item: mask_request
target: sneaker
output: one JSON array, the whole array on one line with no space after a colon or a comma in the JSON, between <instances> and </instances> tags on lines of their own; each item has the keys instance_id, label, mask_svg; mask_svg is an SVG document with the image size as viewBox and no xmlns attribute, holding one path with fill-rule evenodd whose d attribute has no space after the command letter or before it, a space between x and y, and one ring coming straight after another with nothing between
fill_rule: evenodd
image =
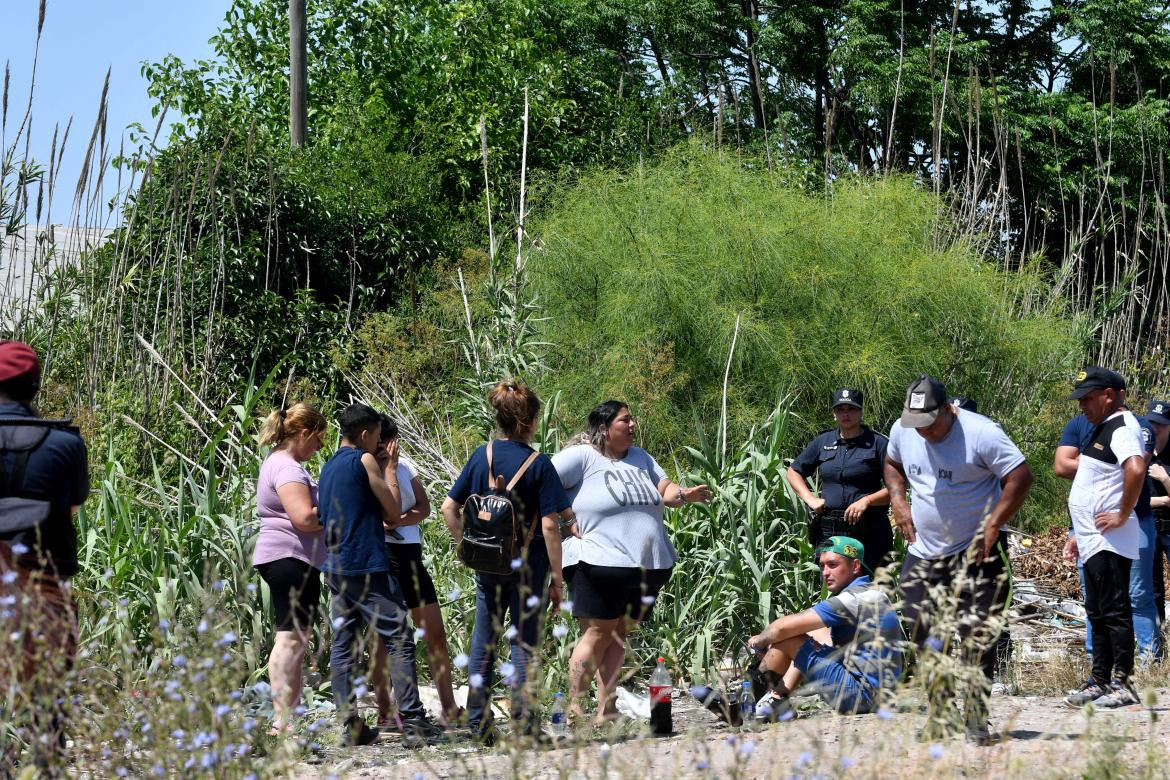
<instances>
[{"instance_id":1,"label":"sneaker","mask_svg":"<svg viewBox=\"0 0 1170 780\"><path fill-rule=\"evenodd\" d=\"M997 743L1001 740L1001 736L993 730L990 721L981 721L977 723L969 724L965 727L965 738L968 743L978 746L989 746Z\"/></svg>"},{"instance_id":2,"label":"sneaker","mask_svg":"<svg viewBox=\"0 0 1170 780\"><path fill-rule=\"evenodd\" d=\"M1074 707L1080 707L1091 702L1095 702L1103 696L1109 693L1109 689L1090 678L1080 689L1070 692L1064 699L1065 703Z\"/></svg>"},{"instance_id":3,"label":"sneaker","mask_svg":"<svg viewBox=\"0 0 1170 780\"><path fill-rule=\"evenodd\" d=\"M1131 683L1115 680L1110 684L1108 692L1093 701L1095 707L1106 709L1113 709L1140 704L1140 700Z\"/></svg>"},{"instance_id":4,"label":"sneaker","mask_svg":"<svg viewBox=\"0 0 1170 780\"><path fill-rule=\"evenodd\" d=\"M362 719L355 717L347 720L343 725L340 743L344 746L362 746L372 744L378 737L381 731L377 728L371 727Z\"/></svg>"},{"instance_id":5,"label":"sneaker","mask_svg":"<svg viewBox=\"0 0 1170 780\"><path fill-rule=\"evenodd\" d=\"M446 733L444 729L423 716L414 718L403 718L401 729L403 736L402 743L404 747L412 749L435 744L439 744L447 741Z\"/></svg>"}]
</instances>

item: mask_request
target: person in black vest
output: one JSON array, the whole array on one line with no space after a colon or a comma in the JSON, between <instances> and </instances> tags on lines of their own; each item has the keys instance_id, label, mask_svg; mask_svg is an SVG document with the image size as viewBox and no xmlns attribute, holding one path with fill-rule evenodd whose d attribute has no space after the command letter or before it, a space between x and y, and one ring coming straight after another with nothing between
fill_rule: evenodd
<instances>
[{"instance_id":1,"label":"person in black vest","mask_svg":"<svg viewBox=\"0 0 1170 780\"><path fill-rule=\"evenodd\" d=\"M1154 589L1159 634L1165 614L1165 592L1163 568L1163 559L1170 556L1170 472L1170 401L1155 399L1149 403L1146 419L1154 429L1154 452L1148 470L1147 482L1151 493L1151 505L1155 520L1155 549L1153 565Z\"/></svg>"},{"instance_id":2,"label":"person in black vest","mask_svg":"<svg viewBox=\"0 0 1170 780\"><path fill-rule=\"evenodd\" d=\"M31 405L40 385L40 359L28 345L11 340L0 343L0 639L0 700L14 704L12 711L3 713L4 720L15 726L16 736L28 743L34 764L48 774L62 773L65 685L77 647L77 622L67 581L78 571L77 538L73 517L89 493L86 447L78 431L65 421L43 420ZM0 777L15 774L17 744L0 729Z\"/></svg>"},{"instance_id":3,"label":"person in black vest","mask_svg":"<svg viewBox=\"0 0 1170 780\"><path fill-rule=\"evenodd\" d=\"M851 536L861 541L865 549L864 565L871 572L889 563L893 545L892 527L889 520L889 492L883 485L883 469L888 438L864 425L862 418L863 396L861 391L851 388L841 388L832 397L832 412L838 427L818 434L787 469L787 481L810 510L810 543L818 550L834 535ZM807 481L815 474L820 478L821 495L815 497Z\"/></svg>"}]
</instances>

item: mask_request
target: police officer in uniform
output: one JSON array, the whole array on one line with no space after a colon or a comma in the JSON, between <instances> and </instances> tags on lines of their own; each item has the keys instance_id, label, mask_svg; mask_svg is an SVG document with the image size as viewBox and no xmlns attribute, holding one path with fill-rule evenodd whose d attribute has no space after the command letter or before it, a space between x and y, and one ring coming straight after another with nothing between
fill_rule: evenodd
<instances>
[{"instance_id":1,"label":"police officer in uniform","mask_svg":"<svg viewBox=\"0 0 1170 780\"><path fill-rule=\"evenodd\" d=\"M1157 399L1150 401L1145 418L1154 430L1154 452L1148 468L1147 485L1151 494L1151 504L1155 522L1155 549L1153 565L1154 592L1157 612L1159 632L1165 613L1164 578L1163 570L1165 557L1170 557L1170 400Z\"/></svg>"},{"instance_id":2,"label":"police officer in uniform","mask_svg":"<svg viewBox=\"0 0 1170 780\"><path fill-rule=\"evenodd\" d=\"M13 707L2 715L28 746L32 765L49 776L63 774L63 708L70 698L65 689L77 641L75 612L67 581L78 571L77 541L73 518L89 491L86 448L80 434L65 420L43 420L31 405L40 383L40 360L28 344L4 340L0 344L0 606L0 699ZM14 775L19 744L10 730L0 729L0 776Z\"/></svg>"},{"instance_id":3,"label":"police officer in uniform","mask_svg":"<svg viewBox=\"0 0 1170 780\"><path fill-rule=\"evenodd\" d=\"M889 494L882 481L888 438L864 425L862 418L863 394L854 388L840 388L832 396L832 412L838 427L819 433L791 464L787 471L787 481L810 509L810 541L817 550L834 535L852 536L862 542L865 552L863 563L871 571L889 563L893 545L893 536L888 514ZM814 495L807 481L815 475L819 478L821 496Z\"/></svg>"}]
</instances>

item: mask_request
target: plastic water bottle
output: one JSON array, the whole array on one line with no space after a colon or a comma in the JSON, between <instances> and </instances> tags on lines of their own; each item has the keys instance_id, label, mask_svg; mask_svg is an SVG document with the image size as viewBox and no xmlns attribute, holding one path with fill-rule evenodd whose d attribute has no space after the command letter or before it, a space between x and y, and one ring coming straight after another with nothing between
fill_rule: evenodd
<instances>
[{"instance_id":1,"label":"plastic water bottle","mask_svg":"<svg viewBox=\"0 0 1170 780\"><path fill-rule=\"evenodd\" d=\"M650 679L650 720L651 732L656 735L669 735L673 733L671 705L672 682L663 657L658 657L657 666Z\"/></svg>"},{"instance_id":2,"label":"plastic water bottle","mask_svg":"<svg viewBox=\"0 0 1170 780\"><path fill-rule=\"evenodd\" d=\"M565 709L562 692L555 692L554 699L550 715L550 731L553 736L558 737L566 736L568 731Z\"/></svg>"},{"instance_id":3,"label":"plastic water bottle","mask_svg":"<svg viewBox=\"0 0 1170 780\"><path fill-rule=\"evenodd\" d=\"M752 693L751 681L744 681L742 685L742 690L740 698L740 708L742 723L746 725L751 723L754 719L755 715L755 700Z\"/></svg>"}]
</instances>

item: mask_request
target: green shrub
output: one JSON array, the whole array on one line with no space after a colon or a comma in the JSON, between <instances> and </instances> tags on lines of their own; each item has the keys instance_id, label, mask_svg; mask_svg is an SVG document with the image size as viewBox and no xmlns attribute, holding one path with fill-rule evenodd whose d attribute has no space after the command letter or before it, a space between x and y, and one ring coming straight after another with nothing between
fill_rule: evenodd
<instances>
[{"instance_id":1,"label":"green shrub","mask_svg":"<svg viewBox=\"0 0 1170 780\"><path fill-rule=\"evenodd\" d=\"M551 344L549 381L564 392L564 407L582 418L592 405L608 396L628 399L642 415L645 442L659 453L693 441L693 418L711 422L719 416L724 375L737 316L742 320L731 365L727 398L731 438L738 441L788 393L797 419L788 431L790 455L815 431L831 423L827 400L836 386L856 386L867 393L867 422L884 431L901 410L905 386L922 371L941 377L952 391L978 399L982 411L1002 421L1010 433L1025 440L1040 408L1053 401L1081 351L1076 328L1055 304L1035 305L1035 299L1047 299L1042 281L1025 271L1006 275L991 266L966 244L936 245L945 225L944 204L906 178L842 180L829 195L812 194L756 161L682 149L658 165L594 173L562 190L538 230L541 248L530 255L529 274L545 310L543 338ZM1033 463L1050 461L1055 440L1046 432L1033 451Z\"/></svg>"}]
</instances>

